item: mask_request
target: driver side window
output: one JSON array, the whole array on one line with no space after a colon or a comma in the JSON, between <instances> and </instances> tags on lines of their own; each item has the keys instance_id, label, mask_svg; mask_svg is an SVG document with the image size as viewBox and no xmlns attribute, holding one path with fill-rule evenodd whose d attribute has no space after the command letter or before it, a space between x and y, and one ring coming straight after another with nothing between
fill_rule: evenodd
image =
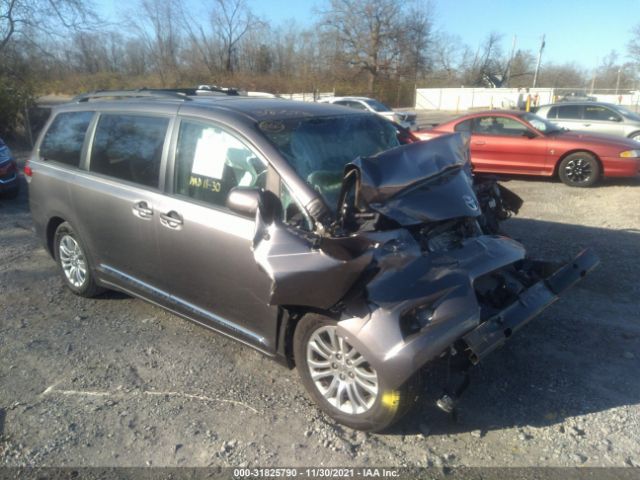
<instances>
[{"instance_id":1,"label":"driver side window","mask_svg":"<svg viewBox=\"0 0 640 480\"><path fill-rule=\"evenodd\" d=\"M227 131L214 125L186 120L181 120L176 152L174 179L175 177L174 190L176 194L181 195L218 206L225 207L227 197L231 189L238 186L265 188L266 184L267 167L242 141Z\"/></svg>"},{"instance_id":2,"label":"driver side window","mask_svg":"<svg viewBox=\"0 0 640 480\"><path fill-rule=\"evenodd\" d=\"M620 122L622 119L620 115L608 108L601 106L595 105L593 106L586 106L584 109L584 119L600 121L616 122Z\"/></svg>"},{"instance_id":3,"label":"driver side window","mask_svg":"<svg viewBox=\"0 0 640 480\"><path fill-rule=\"evenodd\" d=\"M479 117L476 120L473 127L473 133L483 135L506 136L512 136L516 137L523 136L529 130L526 126L519 122L511 118L495 116Z\"/></svg>"}]
</instances>

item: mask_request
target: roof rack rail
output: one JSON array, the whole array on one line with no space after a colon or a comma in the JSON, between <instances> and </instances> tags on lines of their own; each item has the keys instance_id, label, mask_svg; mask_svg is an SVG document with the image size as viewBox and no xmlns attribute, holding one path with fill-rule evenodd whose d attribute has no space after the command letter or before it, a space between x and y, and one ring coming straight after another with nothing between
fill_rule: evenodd
<instances>
[{"instance_id":1,"label":"roof rack rail","mask_svg":"<svg viewBox=\"0 0 640 480\"><path fill-rule=\"evenodd\" d=\"M216 85L208 84L201 84L196 89L197 93L201 94L214 93L220 93L225 95L234 96L239 96L240 94L239 90L235 88L229 87L221 87Z\"/></svg>"},{"instance_id":2,"label":"roof rack rail","mask_svg":"<svg viewBox=\"0 0 640 480\"><path fill-rule=\"evenodd\" d=\"M221 95L236 96L240 95L237 89L231 88L220 87L212 85L201 85L196 88L164 88L154 89L146 87L132 90L100 90L78 95L71 100L76 103L87 102L94 99L107 98L129 98L152 97L161 97L178 99L183 100L191 100L191 96L206 95Z\"/></svg>"},{"instance_id":3,"label":"roof rack rail","mask_svg":"<svg viewBox=\"0 0 640 480\"><path fill-rule=\"evenodd\" d=\"M190 89L186 88L182 89L157 89L141 88L134 90L98 90L73 97L72 102L87 102L93 99L106 98L128 98L151 97L165 97L186 100L190 100L189 95L195 95L195 89Z\"/></svg>"}]
</instances>

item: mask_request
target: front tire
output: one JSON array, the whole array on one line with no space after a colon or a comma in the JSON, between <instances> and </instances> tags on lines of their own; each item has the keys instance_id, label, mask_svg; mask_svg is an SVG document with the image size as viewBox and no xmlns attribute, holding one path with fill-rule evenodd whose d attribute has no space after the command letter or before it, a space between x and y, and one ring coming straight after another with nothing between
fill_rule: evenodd
<instances>
[{"instance_id":1,"label":"front tire","mask_svg":"<svg viewBox=\"0 0 640 480\"><path fill-rule=\"evenodd\" d=\"M577 152L569 155L562 160L558 168L558 175L562 182L569 186L576 187L589 187L593 185L599 180L600 174L600 166L597 160L592 154L585 152Z\"/></svg>"},{"instance_id":2,"label":"front tire","mask_svg":"<svg viewBox=\"0 0 640 480\"><path fill-rule=\"evenodd\" d=\"M380 431L386 429L399 420L417 400L417 382L412 379L399 388L389 388L384 380L368 362L366 358L337 333L337 322L324 316L310 314L304 317L297 326L294 336L294 354L297 368L303 384L312 398L322 410L338 422L355 429L367 431Z\"/></svg>"},{"instance_id":3,"label":"front tire","mask_svg":"<svg viewBox=\"0 0 640 480\"><path fill-rule=\"evenodd\" d=\"M640 142L640 131L637 131L630 134L628 138L635 141Z\"/></svg>"},{"instance_id":4,"label":"front tire","mask_svg":"<svg viewBox=\"0 0 640 480\"><path fill-rule=\"evenodd\" d=\"M103 292L103 289L96 284L85 248L78 236L69 223L63 222L56 230L54 237L54 247L55 259L59 267L65 283L72 292L83 297L93 297Z\"/></svg>"}]
</instances>

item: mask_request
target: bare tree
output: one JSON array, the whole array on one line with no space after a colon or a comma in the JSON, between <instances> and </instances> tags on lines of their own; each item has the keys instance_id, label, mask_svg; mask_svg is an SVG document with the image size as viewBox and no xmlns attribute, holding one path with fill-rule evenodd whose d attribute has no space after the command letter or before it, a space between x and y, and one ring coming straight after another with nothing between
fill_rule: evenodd
<instances>
[{"instance_id":1,"label":"bare tree","mask_svg":"<svg viewBox=\"0 0 640 480\"><path fill-rule=\"evenodd\" d=\"M334 32L342 46L345 62L367 73L368 81L368 94L373 94L376 82L380 74L392 68L393 64L399 53L398 42L401 31L401 3L391 0L330 0L330 9L324 13L322 23L325 27Z\"/></svg>"},{"instance_id":2,"label":"bare tree","mask_svg":"<svg viewBox=\"0 0 640 480\"><path fill-rule=\"evenodd\" d=\"M557 88L568 87L573 88L585 86L587 82L587 75L584 69L572 63L567 63L563 64L548 64L540 71L540 85Z\"/></svg>"},{"instance_id":3,"label":"bare tree","mask_svg":"<svg viewBox=\"0 0 640 480\"><path fill-rule=\"evenodd\" d=\"M457 80L463 64L466 64L465 59L469 57L469 47L465 45L460 37L441 31L433 35L431 46L431 58L433 70L433 75L443 80L445 84L450 86Z\"/></svg>"},{"instance_id":4,"label":"bare tree","mask_svg":"<svg viewBox=\"0 0 640 480\"><path fill-rule=\"evenodd\" d=\"M265 29L268 25L252 13L245 0L214 0L207 12L201 12L190 15L186 13L187 9L183 9L185 13L183 17L184 29L188 37L190 50L195 53L199 60L211 76L222 70L232 74L236 67L238 51L247 35L251 33L259 33L263 36L267 36ZM249 45L247 50L253 50L254 45ZM208 19L203 22L201 18Z\"/></svg>"},{"instance_id":5,"label":"bare tree","mask_svg":"<svg viewBox=\"0 0 640 480\"><path fill-rule=\"evenodd\" d=\"M415 84L420 75L427 72L432 67L431 48L433 22L432 13L434 8L431 0L414 0L409 3L409 8L402 23L402 44L403 62L406 66L407 74L412 77Z\"/></svg>"},{"instance_id":6,"label":"bare tree","mask_svg":"<svg viewBox=\"0 0 640 480\"><path fill-rule=\"evenodd\" d=\"M13 38L23 36L25 32L52 35L61 35L72 29L81 29L94 26L95 15L86 2L79 0L0 0L0 52L4 50Z\"/></svg>"},{"instance_id":7,"label":"bare tree","mask_svg":"<svg viewBox=\"0 0 640 480\"><path fill-rule=\"evenodd\" d=\"M139 5L144 14L140 16L140 20L135 25L140 37L144 42L163 85L170 83L170 76L177 77L178 69L178 52L180 47L181 35L178 23L173 20L181 15L181 5L175 0L140 0Z\"/></svg>"},{"instance_id":8,"label":"bare tree","mask_svg":"<svg viewBox=\"0 0 640 480\"><path fill-rule=\"evenodd\" d=\"M491 32L487 36L482 44L480 45L471 61L467 60L464 70L462 78L463 83L475 86L484 86L489 85L496 86L497 83L501 83L502 76L504 69L504 60L500 44L503 36L497 32Z\"/></svg>"},{"instance_id":9,"label":"bare tree","mask_svg":"<svg viewBox=\"0 0 640 480\"><path fill-rule=\"evenodd\" d=\"M234 69L234 57L238 44L249 31L264 24L261 20L254 15L247 5L245 0L216 0L214 8L212 12L212 19L216 33L222 43L224 67L227 72L231 73Z\"/></svg>"},{"instance_id":10,"label":"bare tree","mask_svg":"<svg viewBox=\"0 0 640 480\"><path fill-rule=\"evenodd\" d=\"M220 55L221 47L216 38L214 38L211 32L206 30L202 25L195 25L191 22L187 22L186 30L188 38L188 50L192 52L200 63L204 66L210 75L214 75L220 68Z\"/></svg>"},{"instance_id":11,"label":"bare tree","mask_svg":"<svg viewBox=\"0 0 640 480\"><path fill-rule=\"evenodd\" d=\"M505 65L505 73L503 77L510 87L527 87L531 86L534 74L536 58L533 52L526 50L517 50L513 56ZM507 85L503 83L502 87Z\"/></svg>"},{"instance_id":12,"label":"bare tree","mask_svg":"<svg viewBox=\"0 0 640 480\"><path fill-rule=\"evenodd\" d=\"M636 64L640 66L640 24L637 24L632 30L632 38L628 45L628 51L629 55Z\"/></svg>"},{"instance_id":13,"label":"bare tree","mask_svg":"<svg viewBox=\"0 0 640 480\"><path fill-rule=\"evenodd\" d=\"M188 50L192 55L207 71L209 75L213 75L221 69L221 56L222 47L218 37L214 32L214 16L213 12L194 12L192 15L187 13L188 9L183 8L182 22L188 39ZM203 22L196 16L208 17L207 21Z\"/></svg>"},{"instance_id":14,"label":"bare tree","mask_svg":"<svg viewBox=\"0 0 640 480\"><path fill-rule=\"evenodd\" d=\"M605 56L595 72L595 82L599 88L612 89L633 89L635 82L635 66L631 63L624 63L620 62L619 55L614 49L609 54Z\"/></svg>"}]
</instances>

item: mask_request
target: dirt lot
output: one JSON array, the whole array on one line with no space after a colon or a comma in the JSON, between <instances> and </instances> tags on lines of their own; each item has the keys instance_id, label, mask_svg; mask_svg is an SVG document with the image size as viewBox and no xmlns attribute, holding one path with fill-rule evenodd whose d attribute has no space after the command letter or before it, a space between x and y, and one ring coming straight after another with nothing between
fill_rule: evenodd
<instances>
[{"instance_id":1,"label":"dirt lot","mask_svg":"<svg viewBox=\"0 0 640 480\"><path fill-rule=\"evenodd\" d=\"M320 465L451 466L640 466L640 274L640 181L612 181L594 189L570 189L557 182L527 179L509 181L508 186L526 199L521 215L507 223L507 229L537 254L556 259L566 259L589 245L600 255L603 264L583 282L472 372L472 385L463 397L457 422L432 407L433 394L392 434L367 435L336 426L316 409L307 398L294 371L287 370L252 351L139 300L115 293L93 300L78 298L64 288L53 262L34 238L25 191L15 200L0 200L0 465L67 466L316 466Z\"/></svg>"}]
</instances>

